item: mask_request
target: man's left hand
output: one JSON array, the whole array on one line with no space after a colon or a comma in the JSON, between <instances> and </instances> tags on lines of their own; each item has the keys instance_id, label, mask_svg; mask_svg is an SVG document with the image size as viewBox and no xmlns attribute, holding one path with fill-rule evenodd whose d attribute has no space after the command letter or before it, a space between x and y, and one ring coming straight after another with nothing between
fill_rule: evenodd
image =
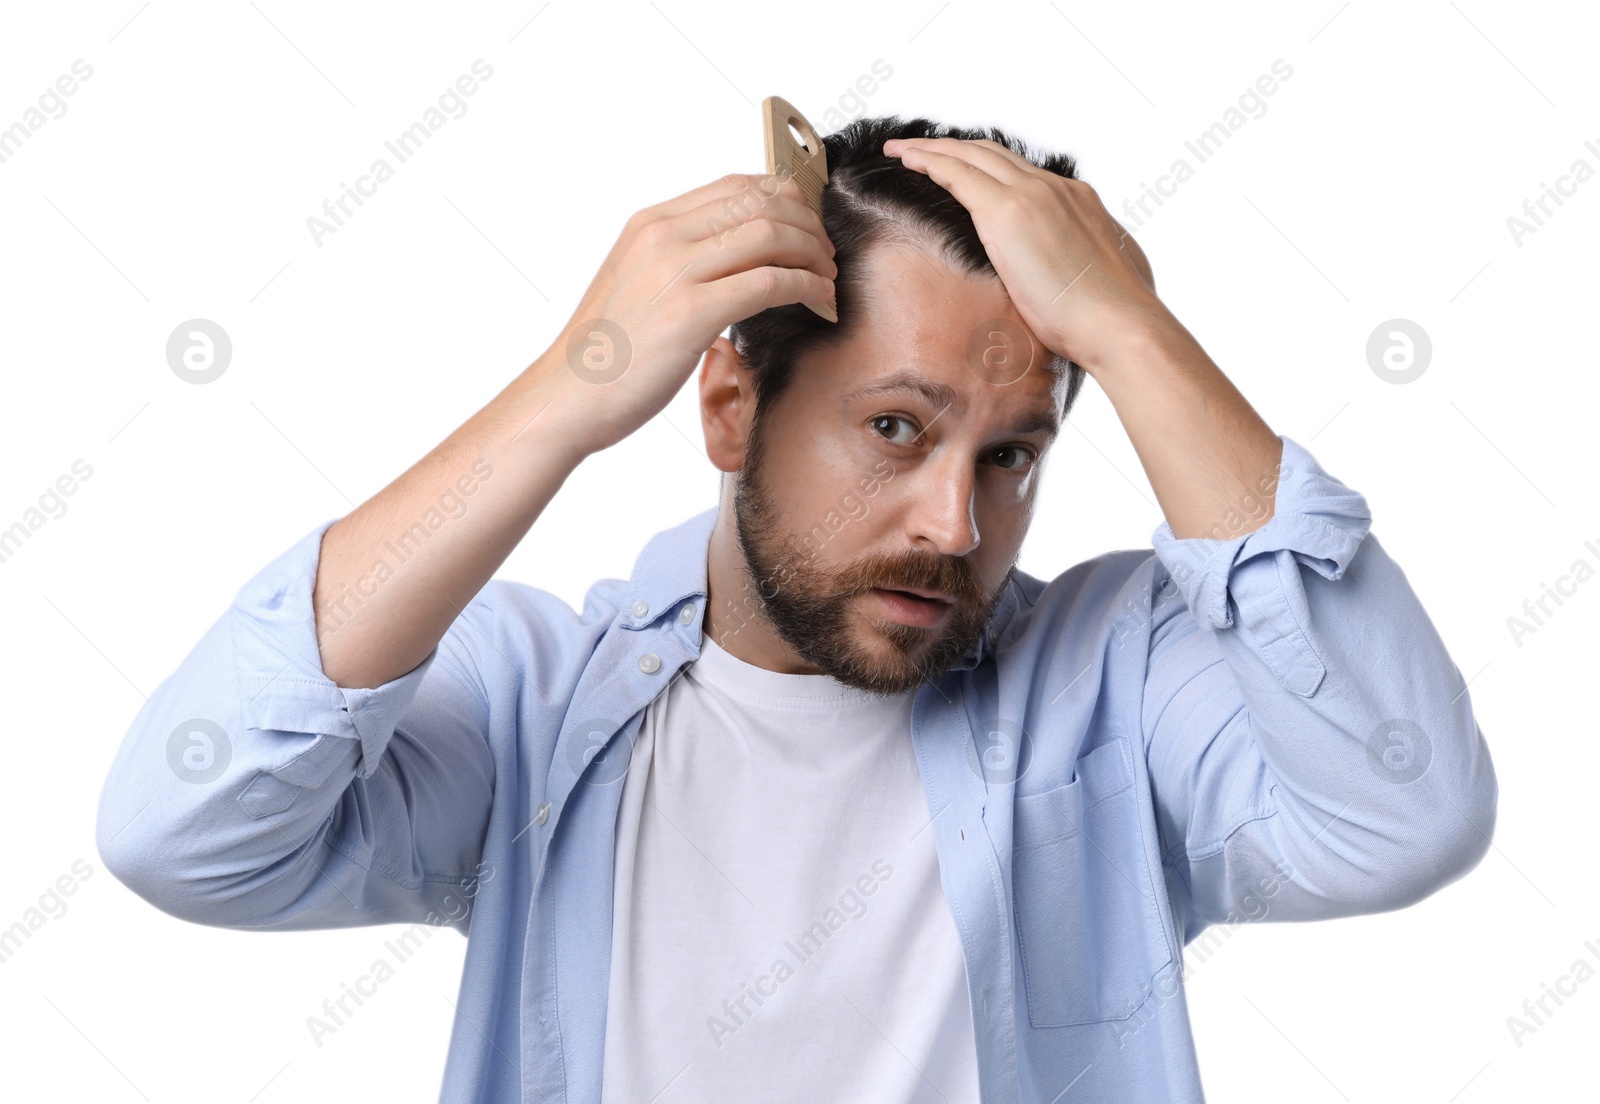
<instances>
[{"instance_id":1,"label":"man's left hand","mask_svg":"<svg viewBox=\"0 0 1600 1104\"><path fill-rule=\"evenodd\" d=\"M1155 326L1177 326L1176 320L1156 296L1149 265L1138 245L1109 214L1091 185L1042 170L995 141L948 138L890 139L882 151L945 187L969 212L988 256L1024 322L1045 347L1093 373L1114 356L1119 342Z\"/></svg>"}]
</instances>

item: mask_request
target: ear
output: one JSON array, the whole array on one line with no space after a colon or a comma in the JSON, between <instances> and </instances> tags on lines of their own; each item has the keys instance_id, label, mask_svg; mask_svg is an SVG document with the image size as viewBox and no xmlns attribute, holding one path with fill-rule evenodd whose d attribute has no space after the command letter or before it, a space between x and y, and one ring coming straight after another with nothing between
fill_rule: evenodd
<instances>
[{"instance_id":1,"label":"ear","mask_svg":"<svg viewBox=\"0 0 1600 1104\"><path fill-rule=\"evenodd\" d=\"M742 469L750 419L755 403L753 375L726 336L718 336L703 356L699 376L699 400L707 455L716 468L728 474Z\"/></svg>"}]
</instances>

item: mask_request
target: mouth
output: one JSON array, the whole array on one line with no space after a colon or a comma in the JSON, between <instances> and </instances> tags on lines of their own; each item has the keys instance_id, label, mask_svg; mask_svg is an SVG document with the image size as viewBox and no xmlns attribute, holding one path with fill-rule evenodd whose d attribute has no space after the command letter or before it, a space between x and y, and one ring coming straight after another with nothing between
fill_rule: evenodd
<instances>
[{"instance_id":1,"label":"mouth","mask_svg":"<svg viewBox=\"0 0 1600 1104\"><path fill-rule=\"evenodd\" d=\"M903 594L911 597L948 604L953 604L953 597L943 592L918 588L879 588L888 589L892 593Z\"/></svg>"},{"instance_id":2,"label":"mouth","mask_svg":"<svg viewBox=\"0 0 1600 1104\"><path fill-rule=\"evenodd\" d=\"M871 592L894 619L903 623L926 628L936 627L947 618L954 605L953 600L937 591L904 589L874 588Z\"/></svg>"}]
</instances>

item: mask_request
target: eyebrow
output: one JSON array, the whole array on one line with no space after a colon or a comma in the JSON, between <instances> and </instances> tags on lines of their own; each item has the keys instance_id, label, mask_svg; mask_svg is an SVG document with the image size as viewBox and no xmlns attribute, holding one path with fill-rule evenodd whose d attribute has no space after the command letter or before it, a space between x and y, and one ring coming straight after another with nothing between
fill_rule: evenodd
<instances>
[{"instance_id":1,"label":"eyebrow","mask_svg":"<svg viewBox=\"0 0 1600 1104\"><path fill-rule=\"evenodd\" d=\"M846 405L860 400L884 397L893 394L914 393L941 410L950 409L959 417L964 411L966 405L959 393L949 385L932 379L910 370L903 370L855 388L846 393L842 401ZM1010 428L1008 432L1019 435L1045 434L1048 441L1054 441L1059 432L1060 424L1055 409L1036 411Z\"/></svg>"}]
</instances>

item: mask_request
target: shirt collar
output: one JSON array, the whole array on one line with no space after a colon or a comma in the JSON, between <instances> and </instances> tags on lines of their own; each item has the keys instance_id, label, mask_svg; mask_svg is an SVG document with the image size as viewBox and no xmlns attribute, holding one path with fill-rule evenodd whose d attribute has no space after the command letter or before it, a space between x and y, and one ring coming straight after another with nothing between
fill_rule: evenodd
<instances>
[{"instance_id":1,"label":"shirt collar","mask_svg":"<svg viewBox=\"0 0 1600 1104\"><path fill-rule=\"evenodd\" d=\"M637 557L618 618L618 624L633 629L643 628L677 607L687 598L707 597L707 554L718 511L712 507L675 526L657 533L646 544Z\"/></svg>"}]
</instances>

